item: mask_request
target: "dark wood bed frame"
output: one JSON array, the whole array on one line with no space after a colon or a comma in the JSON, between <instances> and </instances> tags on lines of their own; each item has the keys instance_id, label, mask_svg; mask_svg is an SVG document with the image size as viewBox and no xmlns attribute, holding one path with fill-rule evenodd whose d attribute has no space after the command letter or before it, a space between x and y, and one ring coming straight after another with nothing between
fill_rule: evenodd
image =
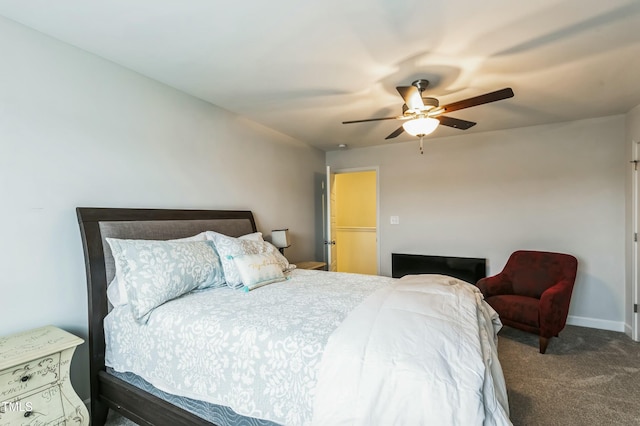
<instances>
[{"instance_id":1,"label":"dark wood bed frame","mask_svg":"<svg viewBox=\"0 0 640 426\"><path fill-rule=\"evenodd\" d=\"M254 233L257 229L251 211L211 210L174 210L152 209L96 208L76 208L84 251L87 280L88 302L88 337L90 360L90 401L92 425L101 426L105 423L109 408L116 410L124 416L141 425L209 425L213 424L195 415L142 390L106 372L105 365L105 338L103 321L109 310L107 295L107 280L103 242L99 222L131 221L249 219Z\"/></svg>"}]
</instances>

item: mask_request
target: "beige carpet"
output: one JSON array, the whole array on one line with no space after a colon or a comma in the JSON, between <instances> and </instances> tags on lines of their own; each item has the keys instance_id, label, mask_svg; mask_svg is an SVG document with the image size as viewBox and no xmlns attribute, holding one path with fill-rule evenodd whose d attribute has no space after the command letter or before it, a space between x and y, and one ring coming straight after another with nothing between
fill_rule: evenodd
<instances>
[{"instance_id":1,"label":"beige carpet","mask_svg":"<svg viewBox=\"0 0 640 426\"><path fill-rule=\"evenodd\" d=\"M545 355L539 354L537 336L506 327L499 334L499 354L508 388L511 419L515 426L543 426L640 425L640 343L634 342L622 333L570 326L566 326L559 338L552 338ZM111 414L108 421L108 426L130 426L134 424L116 415Z\"/></svg>"}]
</instances>

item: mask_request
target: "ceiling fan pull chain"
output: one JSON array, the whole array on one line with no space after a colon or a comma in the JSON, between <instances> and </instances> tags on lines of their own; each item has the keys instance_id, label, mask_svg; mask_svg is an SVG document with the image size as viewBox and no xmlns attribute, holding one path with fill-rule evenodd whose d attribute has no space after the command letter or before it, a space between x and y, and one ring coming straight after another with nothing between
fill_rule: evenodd
<instances>
[{"instance_id":1,"label":"ceiling fan pull chain","mask_svg":"<svg viewBox=\"0 0 640 426\"><path fill-rule=\"evenodd\" d=\"M420 139L420 153L423 154L424 154L423 149L423 140L424 136L421 136Z\"/></svg>"}]
</instances>

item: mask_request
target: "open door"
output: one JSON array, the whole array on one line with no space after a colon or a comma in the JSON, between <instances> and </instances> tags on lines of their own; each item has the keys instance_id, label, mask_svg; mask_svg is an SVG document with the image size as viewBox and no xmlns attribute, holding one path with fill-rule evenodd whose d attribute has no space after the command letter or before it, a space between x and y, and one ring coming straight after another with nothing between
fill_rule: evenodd
<instances>
[{"instance_id":1,"label":"open door","mask_svg":"<svg viewBox=\"0 0 640 426\"><path fill-rule=\"evenodd\" d=\"M336 217L335 209L333 207L335 204L335 174L332 173L330 166L327 166L326 171L326 179L325 192L326 207L324 244L326 249L326 255L327 271L337 271L337 254L335 249L336 239L335 233Z\"/></svg>"}]
</instances>

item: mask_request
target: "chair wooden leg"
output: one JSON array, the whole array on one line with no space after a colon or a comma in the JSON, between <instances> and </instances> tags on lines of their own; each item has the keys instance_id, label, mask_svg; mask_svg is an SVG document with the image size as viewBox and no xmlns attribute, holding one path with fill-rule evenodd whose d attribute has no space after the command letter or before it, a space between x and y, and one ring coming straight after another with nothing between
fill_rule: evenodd
<instances>
[{"instance_id":1,"label":"chair wooden leg","mask_svg":"<svg viewBox=\"0 0 640 426\"><path fill-rule=\"evenodd\" d=\"M550 338L548 338L540 336L539 339L539 350L541 354L545 354Z\"/></svg>"}]
</instances>

